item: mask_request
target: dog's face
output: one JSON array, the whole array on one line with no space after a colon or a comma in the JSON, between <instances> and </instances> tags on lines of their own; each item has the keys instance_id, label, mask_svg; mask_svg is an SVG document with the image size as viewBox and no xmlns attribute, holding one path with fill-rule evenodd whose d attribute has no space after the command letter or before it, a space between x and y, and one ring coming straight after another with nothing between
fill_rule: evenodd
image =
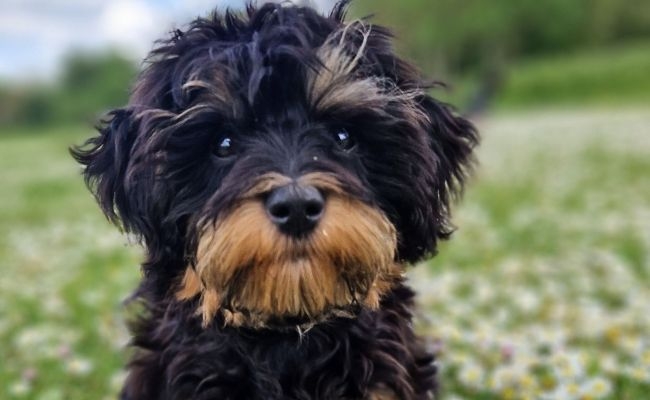
<instances>
[{"instance_id":1,"label":"dog's face","mask_svg":"<svg viewBox=\"0 0 650 400\"><path fill-rule=\"evenodd\" d=\"M426 94L428 88L414 68L393 54L388 31L363 21L343 23L344 3L327 18L310 9L269 5L256 9L251 6L243 17L230 14L195 21L186 32L178 32L152 52L149 65L140 76L128 107L114 111L98 137L88 141L89 149L76 151L76 158L86 166L85 175L106 215L142 238L149 256L144 268L147 276L176 278L165 281L180 302L198 297L205 324L221 314L229 324L259 326L290 321L315 321L335 315L351 315L359 307L376 308L382 295L400 278L404 263L413 262L434 251L437 240L450 234L449 205L452 195L460 189L477 137L472 125Z\"/></svg>"}]
</instances>

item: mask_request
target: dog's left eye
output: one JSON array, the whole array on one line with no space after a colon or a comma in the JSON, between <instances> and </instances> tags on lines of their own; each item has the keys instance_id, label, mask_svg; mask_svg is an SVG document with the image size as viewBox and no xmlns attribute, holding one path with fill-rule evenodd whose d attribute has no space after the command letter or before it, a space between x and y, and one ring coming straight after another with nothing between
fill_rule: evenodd
<instances>
[{"instance_id":1,"label":"dog's left eye","mask_svg":"<svg viewBox=\"0 0 650 400\"><path fill-rule=\"evenodd\" d=\"M230 137L225 137L218 142L214 149L214 153L217 157L224 158L231 157L234 153L234 148L232 140Z\"/></svg>"},{"instance_id":2,"label":"dog's left eye","mask_svg":"<svg viewBox=\"0 0 650 400\"><path fill-rule=\"evenodd\" d=\"M339 129L335 135L335 139L338 145L344 150L348 151L354 148L356 144L350 134L344 129Z\"/></svg>"}]
</instances>

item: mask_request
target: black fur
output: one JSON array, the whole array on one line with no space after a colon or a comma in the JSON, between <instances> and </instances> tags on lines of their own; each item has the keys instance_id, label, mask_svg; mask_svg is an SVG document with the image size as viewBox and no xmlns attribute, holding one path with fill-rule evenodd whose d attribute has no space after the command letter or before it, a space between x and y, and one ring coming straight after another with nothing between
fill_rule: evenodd
<instances>
[{"instance_id":1,"label":"black fur","mask_svg":"<svg viewBox=\"0 0 650 400\"><path fill-rule=\"evenodd\" d=\"M194 304L162 303L151 309L152 314L136 327L134 345L140 349L139 355L131 365L131 372L123 395L125 399L247 399L251 400L312 399L363 399L370 391L383 388L392 390L401 399L427 399L435 388L435 368L432 357L413 333L410 324L413 292L402 285L383 301L381 311L362 311L357 319L338 319L326 324L317 325L301 335L296 329L286 331L270 330L257 331L231 328L220 328L219 321L205 330L200 325L200 321L193 317Z\"/></svg>"},{"instance_id":2,"label":"black fur","mask_svg":"<svg viewBox=\"0 0 650 400\"><path fill-rule=\"evenodd\" d=\"M294 331L256 331L223 327L218 319L204 330L195 314L197 304L177 302L172 294L184 269L194 261L199 224L224 214L259 175L273 170L293 177L310 171L326 171L336 175L350 195L383 211L398 230L397 261L413 263L435 252L437 242L450 236L450 201L461 188L478 136L471 124L422 91L414 100L427 122L410 120L398 100L380 109L355 105L316 111L307 104L305 76L321 67L316 51L332 33L342 28L347 0L343 2L326 18L307 8L270 5L248 8L244 16L229 12L194 21L186 31L177 31L153 51L126 107L111 112L97 135L72 153L85 168L83 175L109 219L142 239L146 252L143 281L134 297L140 299L147 310L133 327L135 354L123 395L124 399L362 399L374 390L390 390L401 399L426 399L435 388L433 359L414 336L411 325L412 292L400 283L383 301L379 311L362 310L356 319L334 320L319 324L301 336ZM353 72L360 78L373 76L405 92L430 88L415 68L394 54L389 31L373 25L360 66ZM236 142L236 157L219 158L211 151L226 134ZM341 128L349 130L357 144L352 152L337 148L332 133ZM349 36L350 46L361 46L363 37L353 31ZM209 87L187 87L192 80L210 83Z\"/></svg>"}]
</instances>

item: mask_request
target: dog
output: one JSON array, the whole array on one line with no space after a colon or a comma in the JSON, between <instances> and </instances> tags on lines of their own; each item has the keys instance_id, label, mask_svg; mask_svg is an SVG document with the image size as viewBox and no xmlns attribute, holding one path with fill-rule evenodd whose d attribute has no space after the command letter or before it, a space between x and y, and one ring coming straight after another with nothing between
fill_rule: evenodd
<instances>
[{"instance_id":1,"label":"dog","mask_svg":"<svg viewBox=\"0 0 650 400\"><path fill-rule=\"evenodd\" d=\"M98 135L71 151L83 168L84 178L106 216L120 228L140 239L145 251L142 281L133 296L140 308L131 326L133 352L121 398L131 400L162 399L300 400L323 399L404 400L433 398L437 390L435 358L412 328L414 294L405 281L405 268L435 253L437 243L451 235L450 206L460 192L472 166L478 133L471 123L428 94L430 87L415 67L395 54L390 31L365 20L346 21L347 1L341 1L327 17L310 8L283 4L248 5L244 11L219 13L193 21L185 31L175 31L169 39L160 42L150 54L125 107L111 111L98 128Z\"/></svg>"}]
</instances>

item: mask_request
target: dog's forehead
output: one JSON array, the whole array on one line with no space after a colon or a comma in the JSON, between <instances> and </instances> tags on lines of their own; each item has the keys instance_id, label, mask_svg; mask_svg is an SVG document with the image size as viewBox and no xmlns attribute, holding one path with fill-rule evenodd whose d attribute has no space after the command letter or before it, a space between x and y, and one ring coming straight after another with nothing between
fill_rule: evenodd
<instances>
[{"instance_id":1,"label":"dog's forehead","mask_svg":"<svg viewBox=\"0 0 650 400\"><path fill-rule=\"evenodd\" d=\"M231 106L233 112L237 111L236 103L246 103L238 105L277 111L276 107L285 107L292 103L296 106L303 105L316 110L323 110L334 105L338 101L358 100L362 92L366 98L378 89L379 80L359 71L366 52L366 41L372 29L370 25L357 21L329 31L324 40L305 41L300 38L303 33L297 29L293 36L289 34L278 35L272 31L266 33L271 39L256 31L247 42L234 44L229 48L222 49L219 54L210 56L214 62L196 63L196 71L188 74L183 83L183 89L203 88L212 99Z\"/></svg>"},{"instance_id":2,"label":"dog's forehead","mask_svg":"<svg viewBox=\"0 0 650 400\"><path fill-rule=\"evenodd\" d=\"M309 27L285 31L279 34L273 30L255 32L245 41L220 49L219 53L209 54L210 62L201 63L194 60L188 61L195 70L187 74L182 83L182 92L198 90L197 103L206 103L218 108L229 118L267 124L295 124L306 118L355 109L370 109L382 113L389 104L401 103L403 111L414 120L421 120L424 116L413 100L424 93L418 88L407 90L400 88L391 78L374 73L370 52L369 42L374 28L366 22L358 20L350 23L342 24L323 33L321 38L307 35Z\"/></svg>"}]
</instances>

